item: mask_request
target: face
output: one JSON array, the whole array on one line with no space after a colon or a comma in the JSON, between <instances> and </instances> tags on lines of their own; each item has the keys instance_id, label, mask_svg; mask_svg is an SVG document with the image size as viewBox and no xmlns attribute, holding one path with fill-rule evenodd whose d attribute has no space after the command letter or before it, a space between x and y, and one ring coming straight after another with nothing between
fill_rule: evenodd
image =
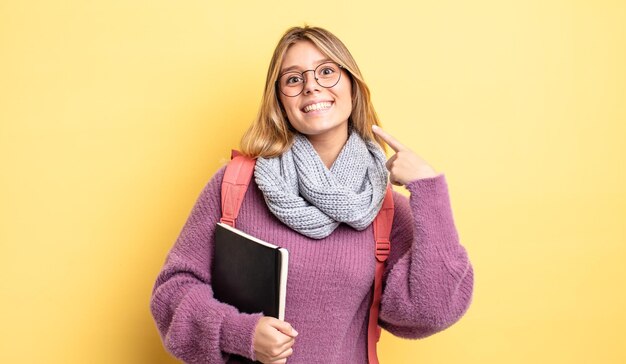
<instances>
[{"instance_id":1,"label":"face","mask_svg":"<svg viewBox=\"0 0 626 364\"><path fill-rule=\"evenodd\" d=\"M347 137L348 121L352 109L351 84L349 76L344 69L340 69L341 77L336 85L330 88L324 88L317 83L312 71L304 73L304 88L300 94L294 97L290 97L278 92L279 98L284 108L290 123L297 131L305 135L310 139L322 137ZM290 70L301 72L308 70L314 70L318 65L332 60L326 56L312 43L308 41L300 41L290 46L285 54L280 72L282 74Z\"/></svg>"}]
</instances>

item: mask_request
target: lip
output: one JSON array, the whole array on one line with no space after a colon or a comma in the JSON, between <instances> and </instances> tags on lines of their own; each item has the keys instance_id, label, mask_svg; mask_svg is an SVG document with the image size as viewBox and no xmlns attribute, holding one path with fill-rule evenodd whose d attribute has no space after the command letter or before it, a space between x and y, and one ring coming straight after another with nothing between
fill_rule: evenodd
<instances>
[{"instance_id":1,"label":"lip","mask_svg":"<svg viewBox=\"0 0 626 364\"><path fill-rule=\"evenodd\" d=\"M311 105L320 103L325 102L331 103L331 107L335 106L334 105L334 100L315 100L302 105L302 106L300 109L301 112L305 113L307 113L303 110L307 107ZM327 110L329 109L326 109L322 110L315 110L309 111L309 113L317 111L322 111Z\"/></svg>"}]
</instances>

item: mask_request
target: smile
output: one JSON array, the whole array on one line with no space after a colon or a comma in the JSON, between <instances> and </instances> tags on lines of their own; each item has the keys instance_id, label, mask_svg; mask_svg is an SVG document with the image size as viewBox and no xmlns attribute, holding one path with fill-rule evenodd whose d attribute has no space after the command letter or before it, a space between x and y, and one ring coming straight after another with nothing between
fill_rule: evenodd
<instances>
[{"instance_id":1,"label":"smile","mask_svg":"<svg viewBox=\"0 0 626 364\"><path fill-rule=\"evenodd\" d=\"M302 109L304 113L307 113L311 111L322 110L328 109L332 106L332 102L320 102L318 103L312 104L306 106Z\"/></svg>"}]
</instances>

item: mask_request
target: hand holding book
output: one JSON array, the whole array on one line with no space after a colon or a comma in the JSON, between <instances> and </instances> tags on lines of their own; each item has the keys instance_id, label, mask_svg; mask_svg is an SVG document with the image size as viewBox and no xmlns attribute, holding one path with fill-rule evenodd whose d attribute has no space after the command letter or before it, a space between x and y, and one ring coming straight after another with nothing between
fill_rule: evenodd
<instances>
[{"instance_id":1,"label":"hand holding book","mask_svg":"<svg viewBox=\"0 0 626 364\"><path fill-rule=\"evenodd\" d=\"M253 344L257 361L264 363L286 363L286 358L292 354L292 346L297 332L284 320L285 312L286 288L289 255L287 250L254 237L229 225L218 223L215 232L215 247L212 268L212 284L215 298L221 302L231 304L242 312L251 313L262 312L265 316L260 319L255 328ZM249 359L233 354L230 362L243 363L253 363Z\"/></svg>"},{"instance_id":2,"label":"hand holding book","mask_svg":"<svg viewBox=\"0 0 626 364\"><path fill-rule=\"evenodd\" d=\"M264 363L286 363L287 358L293 353L292 347L295 342L295 338L298 334L296 330L287 322L271 317L265 316L260 319L255 329L254 342L254 348L257 361Z\"/></svg>"}]
</instances>

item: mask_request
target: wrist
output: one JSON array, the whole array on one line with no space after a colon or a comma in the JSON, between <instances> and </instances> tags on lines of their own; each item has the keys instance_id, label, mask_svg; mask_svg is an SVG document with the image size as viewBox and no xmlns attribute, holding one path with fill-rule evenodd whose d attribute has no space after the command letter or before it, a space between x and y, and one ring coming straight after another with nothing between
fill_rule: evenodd
<instances>
[{"instance_id":1,"label":"wrist","mask_svg":"<svg viewBox=\"0 0 626 364\"><path fill-rule=\"evenodd\" d=\"M256 360L254 348L254 342L255 330L259 320L263 317L261 314L253 314L238 313L225 316L221 325L220 339L220 346L221 350L228 353L240 355L251 359Z\"/></svg>"}]
</instances>

